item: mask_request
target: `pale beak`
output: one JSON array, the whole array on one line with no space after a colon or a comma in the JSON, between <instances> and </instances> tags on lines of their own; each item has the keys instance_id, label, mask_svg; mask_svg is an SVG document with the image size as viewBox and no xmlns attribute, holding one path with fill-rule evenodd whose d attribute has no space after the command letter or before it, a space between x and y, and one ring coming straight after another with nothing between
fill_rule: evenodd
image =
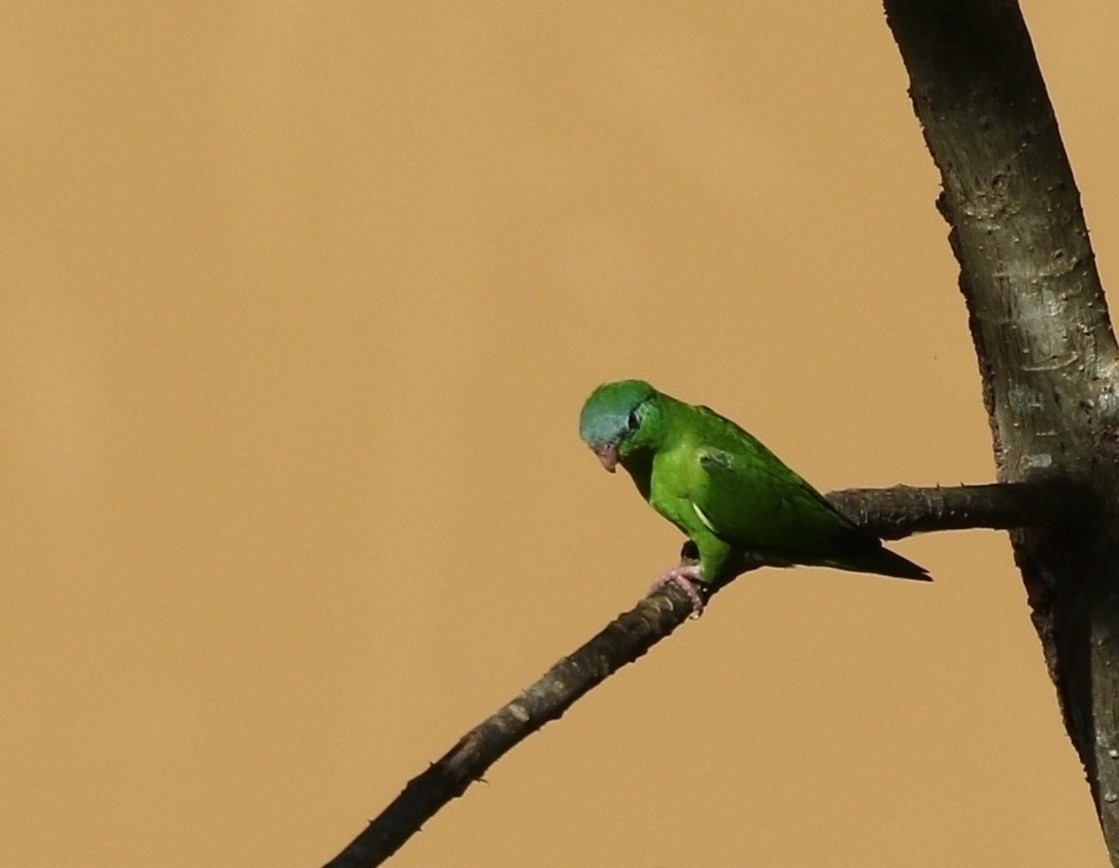
<instances>
[{"instance_id":1,"label":"pale beak","mask_svg":"<svg viewBox=\"0 0 1119 868\"><path fill-rule=\"evenodd\" d=\"M616 446L610 444L606 444L601 446L592 447L596 455L605 469L611 473L615 472L618 461L618 452Z\"/></svg>"}]
</instances>

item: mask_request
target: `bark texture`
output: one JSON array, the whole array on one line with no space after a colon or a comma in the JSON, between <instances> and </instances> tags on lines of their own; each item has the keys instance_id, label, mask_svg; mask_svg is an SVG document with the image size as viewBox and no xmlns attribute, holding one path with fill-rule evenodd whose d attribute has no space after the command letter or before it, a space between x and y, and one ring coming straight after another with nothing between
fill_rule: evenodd
<instances>
[{"instance_id":1,"label":"bark texture","mask_svg":"<svg viewBox=\"0 0 1119 868\"><path fill-rule=\"evenodd\" d=\"M1069 736L1082 760L1113 864L1119 865L1119 551L1115 528L1119 490L1116 377L1117 350L1074 179L1024 20L1015 0L885 0L887 18L910 77L910 96L944 187L938 206L951 228L949 241L961 267L960 287L966 303L993 438L997 478L1002 481L1056 480L1089 493L1090 508L1073 522L1053 523L1012 532L1012 544Z\"/></svg>"}]
</instances>

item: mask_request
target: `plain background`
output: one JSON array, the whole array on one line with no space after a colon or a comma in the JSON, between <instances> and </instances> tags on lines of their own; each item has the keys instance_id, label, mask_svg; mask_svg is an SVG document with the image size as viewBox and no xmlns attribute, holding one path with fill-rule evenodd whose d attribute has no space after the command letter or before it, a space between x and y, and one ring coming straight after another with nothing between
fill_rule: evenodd
<instances>
[{"instance_id":1,"label":"plain background","mask_svg":"<svg viewBox=\"0 0 1119 868\"><path fill-rule=\"evenodd\" d=\"M1 222L0 245L0 864L32 866L302 866L322 863L460 735L632 603L678 553L679 534L642 504L626 478L606 476L575 434L583 397L602 380L636 375L739 420L820 488L989 481L992 451L955 270L933 202L939 185L906 96L905 73L877 3L795 4L758 0L694 4L390 3L4 4L0 28ZM404 847L393 865L1103 866L1106 862L1084 778L1065 735L1004 535L970 531L902 541L896 548L935 573L932 586L808 569L758 572L721 595L709 611L518 748ZM1102 0L1030 2L1025 8L1081 189L1105 283L1119 255L1114 143L1119 135L1119 6Z\"/></svg>"}]
</instances>

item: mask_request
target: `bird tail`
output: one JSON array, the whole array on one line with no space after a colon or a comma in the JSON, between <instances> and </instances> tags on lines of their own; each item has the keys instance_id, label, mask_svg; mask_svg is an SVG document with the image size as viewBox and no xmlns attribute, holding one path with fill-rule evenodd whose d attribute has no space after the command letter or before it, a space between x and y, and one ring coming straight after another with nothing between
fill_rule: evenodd
<instances>
[{"instance_id":1,"label":"bird tail","mask_svg":"<svg viewBox=\"0 0 1119 868\"><path fill-rule=\"evenodd\" d=\"M932 578L925 568L883 547L879 547L877 550L863 554L848 555L826 564L833 567L846 570L871 573L890 577L931 582Z\"/></svg>"}]
</instances>

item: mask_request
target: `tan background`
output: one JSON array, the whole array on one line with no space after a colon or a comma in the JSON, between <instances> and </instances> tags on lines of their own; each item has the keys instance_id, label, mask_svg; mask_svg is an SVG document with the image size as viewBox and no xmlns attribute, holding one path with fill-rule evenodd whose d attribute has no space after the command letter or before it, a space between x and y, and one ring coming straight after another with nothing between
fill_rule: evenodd
<instances>
[{"instance_id":1,"label":"tan background","mask_svg":"<svg viewBox=\"0 0 1119 868\"><path fill-rule=\"evenodd\" d=\"M822 488L991 479L990 445L955 272L933 204L937 183L905 94L904 72L877 4L754 2L698 4L489 3L4 4L0 38L3 212L0 259L0 569L0 864L33 866L302 866L322 863L459 735L631 603L678 551L678 534L642 504L626 479L607 477L574 434L581 399L602 379L637 375L740 420ZM396 866L1105 865L1082 773L1064 735L1004 536L976 531L916 539L897 546L936 574L932 587L812 570L759 572L721 596L710 611L518 749L402 850ZM1113 2L1029 3L1026 8L1082 189L1105 280L1119 255L1114 143L1119 134L1119 8Z\"/></svg>"}]
</instances>

